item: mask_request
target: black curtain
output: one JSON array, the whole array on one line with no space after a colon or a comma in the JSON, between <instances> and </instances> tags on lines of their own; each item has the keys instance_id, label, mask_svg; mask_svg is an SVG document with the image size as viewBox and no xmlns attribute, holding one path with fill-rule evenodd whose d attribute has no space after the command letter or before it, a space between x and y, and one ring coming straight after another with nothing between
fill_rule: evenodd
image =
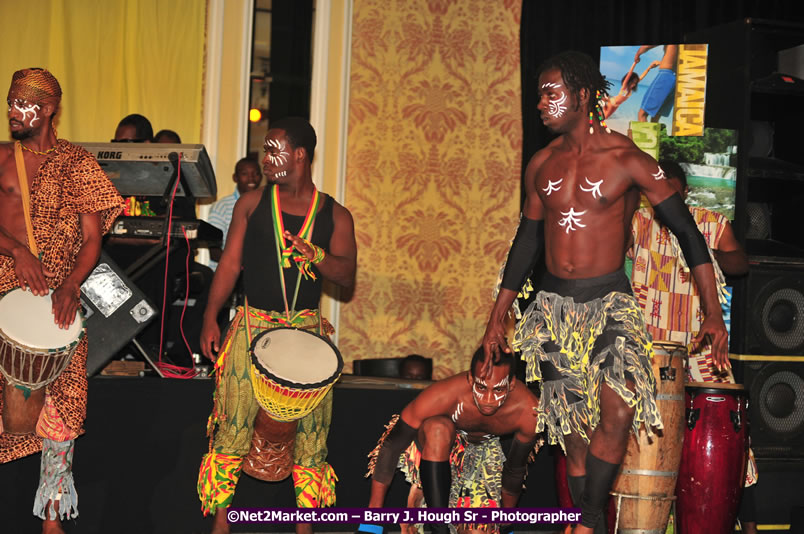
<instances>
[{"instance_id":1,"label":"black curtain","mask_svg":"<svg viewBox=\"0 0 804 534\"><path fill-rule=\"evenodd\" d=\"M793 22L804 22L799 2L780 0L724 0L718 1L696 0L606 0L595 2L588 0L523 0L520 33L522 89L523 139L523 171L532 155L551 141L551 136L539 119L537 94L538 66L552 55L567 50L579 50L598 60L601 46L684 43L685 34L748 17Z\"/></svg>"}]
</instances>

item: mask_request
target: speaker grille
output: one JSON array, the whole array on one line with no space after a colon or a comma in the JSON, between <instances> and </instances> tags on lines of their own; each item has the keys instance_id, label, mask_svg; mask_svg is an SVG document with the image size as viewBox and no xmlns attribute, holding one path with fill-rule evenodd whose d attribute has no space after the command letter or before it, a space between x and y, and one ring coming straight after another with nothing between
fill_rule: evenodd
<instances>
[{"instance_id":1,"label":"speaker grille","mask_svg":"<svg viewBox=\"0 0 804 534\"><path fill-rule=\"evenodd\" d=\"M790 280L775 280L762 292L757 309L760 315L754 324L761 327L758 333L760 337L768 343L780 353L797 352L804 348L804 294L796 281Z\"/></svg>"},{"instance_id":2,"label":"speaker grille","mask_svg":"<svg viewBox=\"0 0 804 534\"><path fill-rule=\"evenodd\" d=\"M747 239L758 239L762 240L771 238L771 212L770 207L767 203L751 202L746 203L746 211L748 218L748 226L746 236Z\"/></svg>"},{"instance_id":3,"label":"speaker grille","mask_svg":"<svg viewBox=\"0 0 804 534\"><path fill-rule=\"evenodd\" d=\"M786 363L770 361L766 362L752 362L745 367L744 382L750 393L749 412L752 444L756 455L766 457L804 457L804 363Z\"/></svg>"}]
</instances>

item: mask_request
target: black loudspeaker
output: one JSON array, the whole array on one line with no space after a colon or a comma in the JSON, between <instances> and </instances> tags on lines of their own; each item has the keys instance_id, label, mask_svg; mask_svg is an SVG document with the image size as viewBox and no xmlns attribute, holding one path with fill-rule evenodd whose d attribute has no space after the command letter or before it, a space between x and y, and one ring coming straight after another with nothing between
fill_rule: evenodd
<instances>
[{"instance_id":1,"label":"black loudspeaker","mask_svg":"<svg viewBox=\"0 0 804 534\"><path fill-rule=\"evenodd\" d=\"M142 291L125 276L124 272L103 250L98 264L81 287L81 303L86 325L88 340L87 375L92 376L102 369L104 365L157 315L154 305L147 299Z\"/></svg>"},{"instance_id":2,"label":"black loudspeaker","mask_svg":"<svg viewBox=\"0 0 804 534\"><path fill-rule=\"evenodd\" d=\"M797 356L804 355L804 264L791 264L764 264L752 265L748 275L735 290L732 312L732 352L738 354L761 355L788 355Z\"/></svg>"},{"instance_id":3,"label":"black loudspeaker","mask_svg":"<svg viewBox=\"0 0 804 534\"><path fill-rule=\"evenodd\" d=\"M749 411L751 442L755 455L764 458L804 458L804 356L798 362L796 357L780 357L776 358L760 356L743 356L734 366L735 378L747 388L750 396Z\"/></svg>"}]
</instances>

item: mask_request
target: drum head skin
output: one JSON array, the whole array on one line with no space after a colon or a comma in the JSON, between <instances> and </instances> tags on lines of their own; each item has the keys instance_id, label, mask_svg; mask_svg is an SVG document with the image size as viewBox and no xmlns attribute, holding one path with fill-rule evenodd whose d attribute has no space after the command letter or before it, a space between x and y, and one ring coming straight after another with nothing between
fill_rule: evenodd
<instances>
[{"instance_id":1,"label":"drum head skin","mask_svg":"<svg viewBox=\"0 0 804 534\"><path fill-rule=\"evenodd\" d=\"M57 349L65 347L79 339L83 328L83 322L78 312L72 324L65 330L60 328L55 324L52 309L51 292L45 296L37 296L30 292L19 289L15 289L4 295L0 300L0 328L7 338L19 344L35 349Z\"/></svg>"},{"instance_id":2,"label":"drum head skin","mask_svg":"<svg viewBox=\"0 0 804 534\"><path fill-rule=\"evenodd\" d=\"M342 358L336 347L323 337L308 331L285 327L281 327L263 332L252 341L252 360L260 369L284 385L288 385L305 388L320 387L339 375L343 366Z\"/></svg>"}]
</instances>

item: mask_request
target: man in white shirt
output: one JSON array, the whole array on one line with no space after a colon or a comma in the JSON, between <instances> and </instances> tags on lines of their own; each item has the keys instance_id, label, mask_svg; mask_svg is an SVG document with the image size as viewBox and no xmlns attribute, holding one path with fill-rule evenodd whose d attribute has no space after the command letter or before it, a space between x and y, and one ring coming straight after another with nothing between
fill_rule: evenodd
<instances>
[{"instance_id":1,"label":"man in white shirt","mask_svg":"<svg viewBox=\"0 0 804 534\"><path fill-rule=\"evenodd\" d=\"M237 162L233 176L233 180L236 184L236 188L232 194L222 198L212 204L208 217L208 223L223 231L223 240L220 248L210 248L210 260L209 265L214 271L217 266L217 262L220 258L225 243L234 206L241 194L258 188L263 180L259 164L255 159L243 158Z\"/></svg>"}]
</instances>

